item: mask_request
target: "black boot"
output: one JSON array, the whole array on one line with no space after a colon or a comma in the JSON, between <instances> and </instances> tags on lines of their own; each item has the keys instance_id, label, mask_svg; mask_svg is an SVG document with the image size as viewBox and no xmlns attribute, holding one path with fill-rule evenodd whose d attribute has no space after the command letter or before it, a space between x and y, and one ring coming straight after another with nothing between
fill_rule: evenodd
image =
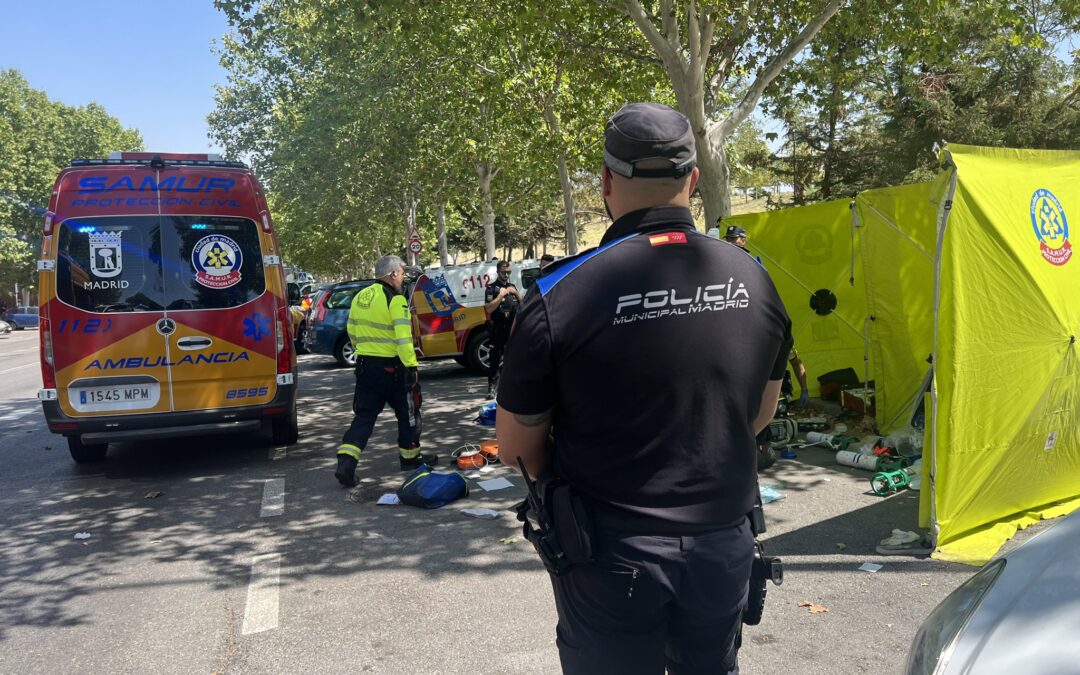
<instances>
[{"instance_id":1,"label":"black boot","mask_svg":"<svg viewBox=\"0 0 1080 675\"><path fill-rule=\"evenodd\" d=\"M439 459L438 455L430 454L421 454L412 459L407 459L399 455L400 469L403 471L416 469L423 465L431 466L432 467L438 464Z\"/></svg>"},{"instance_id":2,"label":"black boot","mask_svg":"<svg viewBox=\"0 0 1080 675\"><path fill-rule=\"evenodd\" d=\"M355 470L357 466L357 460L349 455L340 454L336 457L338 461L335 476L342 486L349 488L357 486L359 482L355 474Z\"/></svg>"}]
</instances>

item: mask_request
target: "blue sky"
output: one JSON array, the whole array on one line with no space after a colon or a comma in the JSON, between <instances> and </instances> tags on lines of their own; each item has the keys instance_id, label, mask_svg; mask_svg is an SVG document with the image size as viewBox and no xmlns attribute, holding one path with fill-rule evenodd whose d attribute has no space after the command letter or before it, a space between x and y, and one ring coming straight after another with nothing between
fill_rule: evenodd
<instances>
[{"instance_id":1,"label":"blue sky","mask_svg":"<svg viewBox=\"0 0 1080 675\"><path fill-rule=\"evenodd\" d=\"M3 2L3 18L0 22L0 70L13 68L21 72L33 88L45 91L50 98L75 107L96 101L126 127L136 127L142 134L147 151L220 152L207 136L206 116L214 107L214 84L225 84L225 74L212 50L212 44L229 30L224 15L213 7L212 0L186 0L168 3L151 0L65 0L33 1L12 0Z\"/></svg>"}]
</instances>

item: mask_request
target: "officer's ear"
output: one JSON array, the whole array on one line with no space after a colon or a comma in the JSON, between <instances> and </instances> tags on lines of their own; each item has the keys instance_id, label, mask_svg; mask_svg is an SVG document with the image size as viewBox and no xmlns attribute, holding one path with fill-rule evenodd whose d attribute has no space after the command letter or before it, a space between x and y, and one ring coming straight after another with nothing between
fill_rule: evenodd
<instances>
[{"instance_id":1,"label":"officer's ear","mask_svg":"<svg viewBox=\"0 0 1080 675\"><path fill-rule=\"evenodd\" d=\"M612 176L610 168L605 164L602 168L601 172L602 194L605 197L610 196L612 188Z\"/></svg>"}]
</instances>

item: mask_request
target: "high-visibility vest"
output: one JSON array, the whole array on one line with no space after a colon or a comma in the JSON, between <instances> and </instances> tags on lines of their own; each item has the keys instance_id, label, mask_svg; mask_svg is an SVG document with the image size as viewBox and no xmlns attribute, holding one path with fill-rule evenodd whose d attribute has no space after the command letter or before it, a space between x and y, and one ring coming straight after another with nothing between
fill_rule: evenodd
<instances>
[{"instance_id":1,"label":"high-visibility vest","mask_svg":"<svg viewBox=\"0 0 1080 675\"><path fill-rule=\"evenodd\" d=\"M413 345L412 330L409 310L404 295L394 292L385 284L377 282L361 290L353 299L347 324L348 334L358 355L392 358L397 356L405 367L414 367L418 365Z\"/></svg>"}]
</instances>

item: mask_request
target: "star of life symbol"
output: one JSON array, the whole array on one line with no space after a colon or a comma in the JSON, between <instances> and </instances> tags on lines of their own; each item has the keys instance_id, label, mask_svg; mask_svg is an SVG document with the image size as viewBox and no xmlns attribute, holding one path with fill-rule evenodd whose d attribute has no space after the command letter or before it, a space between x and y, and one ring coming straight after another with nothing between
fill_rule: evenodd
<instances>
[{"instance_id":1,"label":"star of life symbol","mask_svg":"<svg viewBox=\"0 0 1080 675\"><path fill-rule=\"evenodd\" d=\"M242 255L240 247L235 241L225 235L211 235L198 240L192 251L192 263L196 271L195 279L197 283L212 289L222 289L230 287L240 282L241 278Z\"/></svg>"},{"instance_id":2,"label":"star of life symbol","mask_svg":"<svg viewBox=\"0 0 1080 675\"><path fill-rule=\"evenodd\" d=\"M116 277L122 273L122 257L121 248L122 232L93 232L89 234L90 266L94 275L104 278Z\"/></svg>"},{"instance_id":3,"label":"star of life symbol","mask_svg":"<svg viewBox=\"0 0 1080 675\"><path fill-rule=\"evenodd\" d=\"M1069 239L1069 228L1065 211L1060 202L1049 189L1037 189L1032 196L1030 208L1030 216L1044 259L1055 266L1061 266L1067 263L1072 256L1072 248Z\"/></svg>"}]
</instances>

